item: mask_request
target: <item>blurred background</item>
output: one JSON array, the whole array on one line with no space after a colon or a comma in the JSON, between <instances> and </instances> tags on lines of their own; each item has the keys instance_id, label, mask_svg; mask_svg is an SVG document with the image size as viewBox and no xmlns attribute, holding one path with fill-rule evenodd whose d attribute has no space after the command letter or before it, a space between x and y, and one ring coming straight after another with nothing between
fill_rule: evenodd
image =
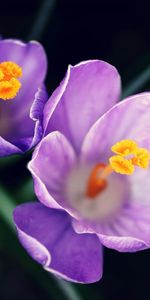
<instances>
[{"instance_id":1,"label":"blurred background","mask_svg":"<svg viewBox=\"0 0 150 300\"><path fill-rule=\"evenodd\" d=\"M13 1L0 1L0 33L3 38L15 38L23 40L36 39L40 41L45 48L48 57L49 67L46 83L50 94L64 76L68 64L75 64L83 60L96 58L104 60L116 66L122 76L123 95L150 89L150 76L148 72L150 65L150 27L149 8L147 2L122 1L80 0L13 0ZM105 248L104 257L104 274L102 280L96 284L86 285L66 285L62 281L58 283L38 265L31 260L19 244L9 225L9 216L7 221L0 218L0 300L16 300L20 299L37 300L60 299L81 300L86 299L103 300L150 299L150 251L144 251L133 254L122 254ZM25 202L35 198L31 183L27 180L31 177L25 166L30 158L31 152L21 158L5 159L0 159L0 181L17 203ZM62 284L66 291L66 295L61 292ZM22 181L26 183L21 190ZM0 203L3 195L0 195ZM12 207L8 207L9 212ZM71 290L75 291L74 295Z\"/></svg>"}]
</instances>

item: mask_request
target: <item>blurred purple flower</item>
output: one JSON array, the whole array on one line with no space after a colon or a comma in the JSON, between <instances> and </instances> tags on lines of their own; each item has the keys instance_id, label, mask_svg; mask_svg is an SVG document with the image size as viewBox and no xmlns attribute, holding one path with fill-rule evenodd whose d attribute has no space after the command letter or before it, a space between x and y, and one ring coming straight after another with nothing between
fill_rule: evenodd
<instances>
[{"instance_id":1,"label":"blurred purple flower","mask_svg":"<svg viewBox=\"0 0 150 300\"><path fill-rule=\"evenodd\" d=\"M0 40L0 156L7 156L7 155L23 153L38 143L42 136L42 115L43 107L47 98L47 93L43 83L46 74L47 66L47 59L43 48L38 42L32 41L26 44L17 40ZM17 76L16 69L21 73ZM17 77L21 77L18 81Z\"/></svg>"},{"instance_id":2,"label":"blurred purple flower","mask_svg":"<svg viewBox=\"0 0 150 300\"><path fill-rule=\"evenodd\" d=\"M102 252L102 244L110 248L123 252L132 252L148 248L150 244L150 225L149 221L150 207L149 201L150 187L149 181L150 169L142 170L141 158L145 164L144 156L124 158L116 155L130 165L134 164L139 166L131 176L122 175L115 172L111 173L105 186L104 177L101 178L104 189L97 192L94 196L87 193L87 189L92 172L99 163L102 168L107 165L110 158L112 145L122 140L127 144L136 147L132 141L136 141L140 147L135 149L141 155L142 146L150 150L150 93L139 94L128 98L122 102L115 104L120 94L120 78L115 68L103 61L87 61L74 66L70 66L64 80L51 96L44 109L44 124L45 136L35 150L29 167L34 179L35 192L41 203L30 203L21 205L14 210L14 219L18 232L19 238L22 244L33 258L43 265L45 269L65 279L77 282L88 283L98 281L102 276L103 263ZM120 151L130 154L130 150L118 145L122 147ZM94 184L96 183L98 178L94 178Z\"/></svg>"}]
</instances>

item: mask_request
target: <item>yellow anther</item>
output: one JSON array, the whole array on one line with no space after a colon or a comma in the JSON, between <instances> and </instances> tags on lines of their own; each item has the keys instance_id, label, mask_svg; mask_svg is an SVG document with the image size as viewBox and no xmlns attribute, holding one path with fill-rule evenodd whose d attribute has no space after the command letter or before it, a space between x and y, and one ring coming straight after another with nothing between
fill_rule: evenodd
<instances>
[{"instance_id":1,"label":"yellow anther","mask_svg":"<svg viewBox=\"0 0 150 300\"><path fill-rule=\"evenodd\" d=\"M0 98L4 100L7 100L12 99L16 96L18 92L21 87L21 83L20 82L17 78L22 76L22 68L15 63L10 61L6 61L8 62L4 62L0 63Z\"/></svg>"},{"instance_id":2,"label":"yellow anther","mask_svg":"<svg viewBox=\"0 0 150 300\"><path fill-rule=\"evenodd\" d=\"M3 80L4 76L4 74L0 68L0 80Z\"/></svg>"},{"instance_id":3,"label":"yellow anther","mask_svg":"<svg viewBox=\"0 0 150 300\"><path fill-rule=\"evenodd\" d=\"M123 140L119 142L118 142L114 145L113 145L111 149L116 155L111 156L109 159L109 164L100 163L95 165L92 170L87 183L86 195L89 199L93 200L96 199L97 195L101 193L107 188L107 184L109 183L107 180L110 175L114 172L125 175L131 175L133 174L135 170L135 166L137 166L144 169L148 168L150 160L150 153L147 149L143 148L140 148L136 142L132 140Z\"/></svg>"},{"instance_id":4,"label":"yellow anther","mask_svg":"<svg viewBox=\"0 0 150 300\"><path fill-rule=\"evenodd\" d=\"M150 159L150 154L148 150L144 148L139 148L137 151L136 155L133 159L132 157L132 163L137 166L141 168L145 168L144 169L148 168Z\"/></svg>"},{"instance_id":5,"label":"yellow anther","mask_svg":"<svg viewBox=\"0 0 150 300\"><path fill-rule=\"evenodd\" d=\"M15 63L10 61L6 61L8 62L4 62L0 63L0 69L3 73L4 74L4 78L2 79L6 80L9 80L14 77L15 78L21 77L22 75L22 68Z\"/></svg>"},{"instance_id":6,"label":"yellow anther","mask_svg":"<svg viewBox=\"0 0 150 300\"><path fill-rule=\"evenodd\" d=\"M138 147L137 143L131 140L123 140L119 142L118 142L114 145L113 145L111 149L112 151L113 152L124 157L125 156L132 154L136 154L136 152L138 148Z\"/></svg>"},{"instance_id":7,"label":"yellow anther","mask_svg":"<svg viewBox=\"0 0 150 300\"><path fill-rule=\"evenodd\" d=\"M21 84L17 79L13 78L9 81L0 81L0 98L4 100L6 100L13 99L17 94L21 86Z\"/></svg>"},{"instance_id":8,"label":"yellow anther","mask_svg":"<svg viewBox=\"0 0 150 300\"><path fill-rule=\"evenodd\" d=\"M113 156L109 158L110 165L113 170L114 171L118 173L123 174L131 175L134 171L134 166L137 166L144 169L148 168L150 159L150 153L147 149L138 147L137 143L131 140L123 140L119 142L112 146L111 150L118 155Z\"/></svg>"},{"instance_id":9,"label":"yellow anther","mask_svg":"<svg viewBox=\"0 0 150 300\"><path fill-rule=\"evenodd\" d=\"M116 155L111 157L110 156L109 162L111 166L112 169L116 172L122 174L130 175L133 174L134 170L134 166L131 160L124 159L122 156Z\"/></svg>"}]
</instances>

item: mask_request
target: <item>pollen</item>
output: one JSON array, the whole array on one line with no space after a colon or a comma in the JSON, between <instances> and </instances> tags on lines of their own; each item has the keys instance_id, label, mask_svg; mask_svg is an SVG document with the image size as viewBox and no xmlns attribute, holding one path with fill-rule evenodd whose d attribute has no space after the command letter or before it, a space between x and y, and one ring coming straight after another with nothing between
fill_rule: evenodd
<instances>
[{"instance_id":1,"label":"pollen","mask_svg":"<svg viewBox=\"0 0 150 300\"><path fill-rule=\"evenodd\" d=\"M128 160L123 158L122 156L116 155L114 156L112 156L109 160L109 162L113 170L118 173L123 174L129 175L133 174L134 170L134 166L132 162L132 160Z\"/></svg>"},{"instance_id":2,"label":"pollen","mask_svg":"<svg viewBox=\"0 0 150 300\"><path fill-rule=\"evenodd\" d=\"M118 142L114 145L113 145L111 149L112 151L113 152L124 157L125 156L132 154L136 154L136 152L138 148L138 147L137 143L131 140L123 140L119 142Z\"/></svg>"},{"instance_id":3,"label":"pollen","mask_svg":"<svg viewBox=\"0 0 150 300\"><path fill-rule=\"evenodd\" d=\"M0 98L4 100L6 100L13 99L17 94L21 86L21 84L18 79L12 78L11 80L7 81L0 81Z\"/></svg>"},{"instance_id":4,"label":"pollen","mask_svg":"<svg viewBox=\"0 0 150 300\"><path fill-rule=\"evenodd\" d=\"M0 63L0 98L4 100L6 100L13 99L18 93L21 87L21 83L20 82L17 78L21 77L22 75L22 68L18 65L16 63L9 61L4 62Z\"/></svg>"},{"instance_id":5,"label":"pollen","mask_svg":"<svg viewBox=\"0 0 150 300\"><path fill-rule=\"evenodd\" d=\"M4 77L4 74L0 68L0 79L1 81Z\"/></svg>"},{"instance_id":6,"label":"pollen","mask_svg":"<svg viewBox=\"0 0 150 300\"><path fill-rule=\"evenodd\" d=\"M140 148L136 142L132 140L123 140L119 142L112 146L111 150L115 153L118 154L109 158L109 162L112 169L117 173L129 175L133 174L135 167L136 166L140 168L146 169L149 167L150 157L150 153L147 149L143 148Z\"/></svg>"},{"instance_id":7,"label":"pollen","mask_svg":"<svg viewBox=\"0 0 150 300\"><path fill-rule=\"evenodd\" d=\"M132 163L137 166L144 169L147 169L149 165L150 155L149 151L148 150L143 148L139 148L137 151L137 152L136 156L132 159Z\"/></svg>"},{"instance_id":8,"label":"pollen","mask_svg":"<svg viewBox=\"0 0 150 300\"><path fill-rule=\"evenodd\" d=\"M92 169L90 175L88 179L87 185L85 193L88 198L92 200L96 199L96 196L104 191L107 187L109 183L108 178L113 172L118 173L124 175L132 175L134 172L136 167L143 168L141 169L146 169L149 167L150 157L150 152L145 148L140 148L136 142L135 141L126 139L118 142L114 145L111 147L112 153L113 152L117 155L114 155L109 158L109 162L107 164L101 163L96 164Z\"/></svg>"}]
</instances>

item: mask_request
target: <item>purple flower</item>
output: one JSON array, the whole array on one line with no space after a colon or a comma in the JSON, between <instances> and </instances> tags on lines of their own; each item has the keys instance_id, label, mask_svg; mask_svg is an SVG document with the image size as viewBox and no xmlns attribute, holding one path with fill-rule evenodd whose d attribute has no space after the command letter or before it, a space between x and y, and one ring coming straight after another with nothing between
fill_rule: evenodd
<instances>
[{"instance_id":1,"label":"purple flower","mask_svg":"<svg viewBox=\"0 0 150 300\"><path fill-rule=\"evenodd\" d=\"M102 245L123 252L133 252L149 248L150 244L150 224L149 220L150 208L150 183L149 179L150 173L148 168L150 156L149 152L150 146L150 93L137 94L115 105L120 95L120 78L115 68L103 61L87 61L73 67L69 66L68 71L65 78L46 104L44 111L44 124L45 136L36 149L29 165L29 169L33 175L35 192L41 203L29 203L17 207L14 212L14 220L17 228L20 241L34 259L41 263L45 269L69 280L85 283L95 282L101 278L103 265L102 252Z\"/></svg>"},{"instance_id":2,"label":"purple flower","mask_svg":"<svg viewBox=\"0 0 150 300\"><path fill-rule=\"evenodd\" d=\"M35 145L42 138L42 112L44 104L47 99L47 94L43 82L46 74L47 66L47 59L43 48L38 42L32 41L26 44L17 40L1 40L0 43L0 156L7 156L7 155L23 153Z\"/></svg>"}]
</instances>

